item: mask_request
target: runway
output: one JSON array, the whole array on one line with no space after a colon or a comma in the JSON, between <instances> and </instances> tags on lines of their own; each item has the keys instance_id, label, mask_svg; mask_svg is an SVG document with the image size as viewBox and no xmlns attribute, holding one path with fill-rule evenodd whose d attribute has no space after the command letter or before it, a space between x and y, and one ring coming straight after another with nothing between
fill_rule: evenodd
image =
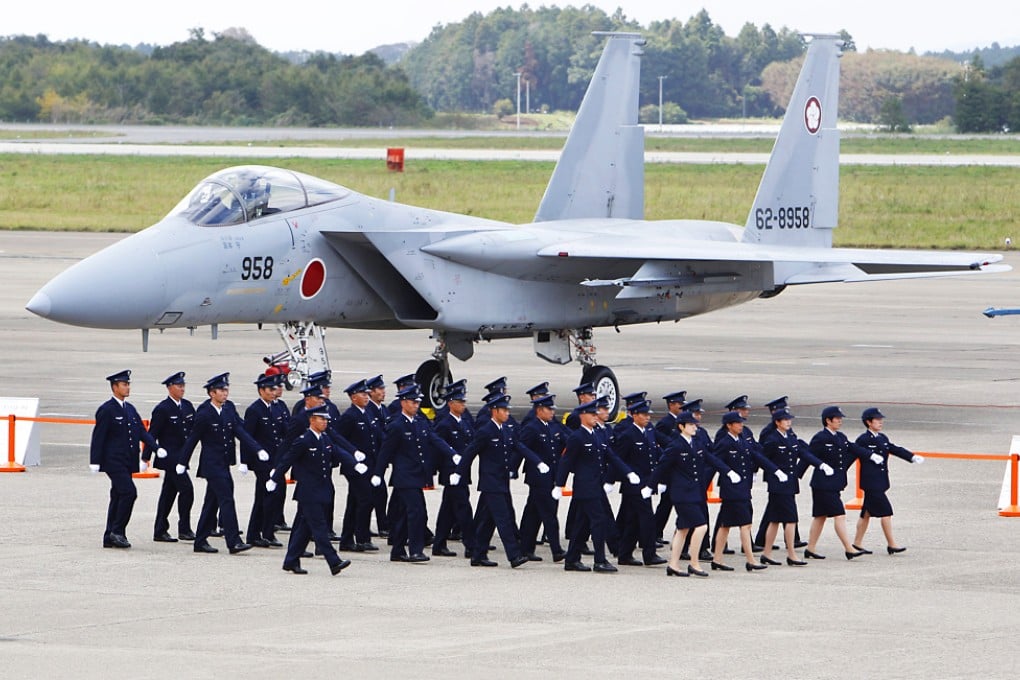
<instances>
[{"instance_id":1,"label":"runway","mask_svg":"<svg viewBox=\"0 0 1020 680\"><path fill-rule=\"evenodd\" d=\"M0 476L0 568L5 577L0 634L6 666L12 677L209 677L242 672L251 677L305 676L526 677L550 676L725 677L1010 677L1020 671L1014 637L1020 620L1019 519L999 518L995 508L1005 463L929 459L922 467L891 461L895 534L908 552L889 558L875 521L866 542L876 553L847 563L829 526L818 547L829 559L802 568L772 567L760 574L714 574L707 580L666 579L662 570L625 567L616 575L571 574L549 560L512 571L500 549L493 553L500 569L472 569L462 558L436 558L422 566L389 563L385 555L354 554L352 568L333 578L321 560L305 560L311 574L299 578L281 571L282 551L256 550L240 555L194 555L189 544L157 544L149 540L159 481L138 479L139 499L127 534L136 547L120 552L100 548L109 483L87 472L89 427L53 425L42 428L42 467ZM706 401L708 429L714 434L723 404L745 392L756 407L749 424L757 433L766 421L762 403L789 394L798 435L809 440L823 405L842 404L851 439L862 431L858 416L865 406L881 406L891 441L916 451L1007 454L1012 435L1020 432L1020 319L982 317L984 308L1019 306L1020 255L1007 253L1011 273L946 279L790 288L780 296L678 323L596 330L599 361L615 369L624 392L646 390L661 413L662 395L680 388ZM159 381L177 369L188 372L188 398L200 403L202 382L218 372L232 372L232 398L242 411L256 396L252 381L280 342L273 328L223 327L213 342L208 328L151 335L149 353L142 353L140 333L72 328L45 321L23 310L30 296L56 273L123 236L108 234L0 232L0 268L7 283L0 307L0 343L6 354L3 396L39 396L43 414L88 418L109 392L103 376L124 368L133 369L132 401L144 417L165 393ZM412 371L433 349L425 331L376 332L335 329L327 334L336 387L379 372L389 380ZM561 405L569 406L580 368L552 366L535 358L528 340L479 344L472 361L453 365L454 378L467 377L470 408L477 409L486 381L505 374L518 408L528 386L549 379ZM242 525L250 508L253 479L234 475ZM809 523L810 494L800 496L802 532ZM515 504L520 514L527 488L515 483ZM438 507L439 491L426 494L432 517ZM755 510L764 509L765 489L758 483Z\"/></svg>"}]
</instances>

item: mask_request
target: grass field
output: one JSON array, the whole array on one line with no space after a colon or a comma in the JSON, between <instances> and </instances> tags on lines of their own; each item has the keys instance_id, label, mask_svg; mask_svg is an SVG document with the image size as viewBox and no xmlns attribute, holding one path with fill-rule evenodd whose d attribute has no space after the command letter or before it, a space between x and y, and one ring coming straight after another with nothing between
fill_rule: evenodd
<instances>
[{"instance_id":1,"label":"grass field","mask_svg":"<svg viewBox=\"0 0 1020 680\"><path fill-rule=\"evenodd\" d=\"M983 167L851 167L841 169L840 228L833 234L837 244L850 246L1001 249L1005 237L1020 238L1020 169ZM239 159L0 155L0 229L137 231L161 219L200 179L224 167L245 162ZM554 165L547 162L414 161L403 174L388 172L382 161L315 160L297 158L275 162L280 166L315 175L371 196L386 197L393 187L399 202L519 223L531 221ZM744 165L649 165L646 169L646 214L649 219L704 218L743 224L763 168Z\"/></svg>"}]
</instances>

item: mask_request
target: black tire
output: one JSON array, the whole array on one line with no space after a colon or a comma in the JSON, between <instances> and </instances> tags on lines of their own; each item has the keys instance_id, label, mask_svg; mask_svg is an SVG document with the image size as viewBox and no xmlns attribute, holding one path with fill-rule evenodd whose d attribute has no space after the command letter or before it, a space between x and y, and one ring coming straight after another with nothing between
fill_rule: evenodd
<instances>
[{"instance_id":1,"label":"black tire","mask_svg":"<svg viewBox=\"0 0 1020 680\"><path fill-rule=\"evenodd\" d=\"M418 368L415 374L415 378L423 395L422 406L437 409L445 405L446 401L442 396L446 386L452 382L452 376L448 370L443 376L442 363L434 358L422 363Z\"/></svg>"},{"instance_id":2,"label":"black tire","mask_svg":"<svg viewBox=\"0 0 1020 680\"><path fill-rule=\"evenodd\" d=\"M597 365L584 369L581 383L590 382L595 386L597 396L609 396L610 421L614 421L618 413L620 404L619 385L615 375L612 370L604 366Z\"/></svg>"}]
</instances>

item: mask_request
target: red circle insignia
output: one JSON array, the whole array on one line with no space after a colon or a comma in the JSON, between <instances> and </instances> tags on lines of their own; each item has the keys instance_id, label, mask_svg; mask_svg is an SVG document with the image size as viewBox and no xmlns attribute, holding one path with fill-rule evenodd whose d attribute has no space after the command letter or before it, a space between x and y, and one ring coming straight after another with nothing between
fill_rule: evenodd
<instances>
[{"instance_id":1,"label":"red circle insignia","mask_svg":"<svg viewBox=\"0 0 1020 680\"><path fill-rule=\"evenodd\" d=\"M300 287L301 295L303 299L310 299L319 293L324 285L326 277L326 271L325 266L321 259L315 258L308 263L302 275Z\"/></svg>"},{"instance_id":2,"label":"red circle insignia","mask_svg":"<svg viewBox=\"0 0 1020 680\"><path fill-rule=\"evenodd\" d=\"M805 106L804 115L804 119L806 127L809 133L813 134L817 133L821 126L822 113L822 109L820 101L817 97L812 96L808 100Z\"/></svg>"}]
</instances>

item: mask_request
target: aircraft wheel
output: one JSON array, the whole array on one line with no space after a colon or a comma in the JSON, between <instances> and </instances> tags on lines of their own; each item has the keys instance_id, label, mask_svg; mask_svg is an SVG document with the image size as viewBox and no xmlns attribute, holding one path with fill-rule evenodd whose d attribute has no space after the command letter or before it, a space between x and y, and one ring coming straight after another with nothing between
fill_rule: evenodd
<instances>
[{"instance_id":1,"label":"aircraft wheel","mask_svg":"<svg viewBox=\"0 0 1020 680\"><path fill-rule=\"evenodd\" d=\"M433 359L421 363L415 374L415 378L423 394L422 406L437 409L445 405L446 401L443 395L444 388L452 381L452 376L448 370L444 374L442 364L439 360Z\"/></svg>"},{"instance_id":2,"label":"aircraft wheel","mask_svg":"<svg viewBox=\"0 0 1020 680\"><path fill-rule=\"evenodd\" d=\"M615 420L619 410L619 387L618 382L612 370L605 366L595 365L585 369L582 375L582 383L590 382L595 386L597 397L605 396L609 397L610 421Z\"/></svg>"}]
</instances>

